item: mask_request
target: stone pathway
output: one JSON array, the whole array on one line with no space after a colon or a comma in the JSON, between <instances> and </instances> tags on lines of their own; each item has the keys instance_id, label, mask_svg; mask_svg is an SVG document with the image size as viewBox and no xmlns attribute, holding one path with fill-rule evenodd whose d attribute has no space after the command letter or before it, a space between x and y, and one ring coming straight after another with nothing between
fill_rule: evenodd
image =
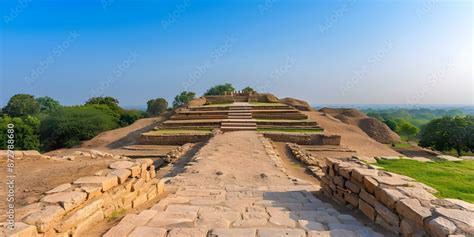
<instances>
[{"instance_id":1,"label":"stone pathway","mask_svg":"<svg viewBox=\"0 0 474 237\"><path fill-rule=\"evenodd\" d=\"M198 237L210 236L215 237L267 237L292 236L296 237L337 236L382 236L350 215L340 213L331 204L323 202L311 193L318 188L304 181L289 177L272 147L266 139L251 130L220 134L211 139L195 156L185 172L172 178L166 188L175 187L176 192L169 195L151 208L140 213L127 215L104 235L118 237L123 236L134 237L138 236L183 237L189 236Z\"/></svg>"}]
</instances>

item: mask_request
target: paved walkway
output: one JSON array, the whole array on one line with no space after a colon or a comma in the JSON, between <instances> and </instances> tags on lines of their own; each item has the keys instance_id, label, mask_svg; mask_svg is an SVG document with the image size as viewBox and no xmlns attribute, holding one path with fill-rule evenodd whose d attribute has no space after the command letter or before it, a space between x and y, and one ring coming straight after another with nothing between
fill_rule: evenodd
<instances>
[{"instance_id":1,"label":"paved walkway","mask_svg":"<svg viewBox=\"0 0 474 237\"><path fill-rule=\"evenodd\" d=\"M108 231L105 235L117 237L123 236L134 237L159 236L164 237L203 237L208 236L217 237L267 237L292 236L296 237L337 236L383 236L362 224L352 216L338 212L331 204L322 202L311 193L316 187L306 182L289 177L267 140L252 131L227 132L218 135L202 148L186 171L172 179L172 185L178 187L176 192L163 199L150 209L137 214L130 214L123 218L119 224Z\"/></svg>"}]
</instances>

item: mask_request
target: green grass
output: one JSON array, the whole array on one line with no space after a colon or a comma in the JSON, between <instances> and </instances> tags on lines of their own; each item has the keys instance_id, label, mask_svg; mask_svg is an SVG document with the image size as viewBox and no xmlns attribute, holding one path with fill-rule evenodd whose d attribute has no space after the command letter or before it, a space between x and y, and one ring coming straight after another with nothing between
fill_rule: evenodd
<instances>
[{"instance_id":1,"label":"green grass","mask_svg":"<svg viewBox=\"0 0 474 237\"><path fill-rule=\"evenodd\" d=\"M398 143L394 144L394 148L408 148L413 146L409 143L407 143L401 142L403 143ZM390 143L389 146L391 146Z\"/></svg>"},{"instance_id":2,"label":"green grass","mask_svg":"<svg viewBox=\"0 0 474 237\"><path fill-rule=\"evenodd\" d=\"M107 216L107 220L110 222L115 220L119 218L125 214L126 212L126 210L122 208L121 208L119 209L118 209L112 212L108 218Z\"/></svg>"},{"instance_id":3,"label":"green grass","mask_svg":"<svg viewBox=\"0 0 474 237\"><path fill-rule=\"evenodd\" d=\"M212 132L212 129L208 129L204 128L200 129L201 128L198 128L194 129L160 129L152 131L145 133L145 135L162 135L181 134L207 134Z\"/></svg>"},{"instance_id":4,"label":"green grass","mask_svg":"<svg viewBox=\"0 0 474 237\"><path fill-rule=\"evenodd\" d=\"M444 161L439 161L431 163L424 163L412 160L400 159L402 160L381 160L376 164L389 171L411 177L436 189L440 192L436 194L437 197L450 198L455 198L474 203L474 161L468 161L468 160L456 162Z\"/></svg>"},{"instance_id":5,"label":"green grass","mask_svg":"<svg viewBox=\"0 0 474 237\"><path fill-rule=\"evenodd\" d=\"M284 106L286 105L281 103L277 103L261 102L251 102L249 103L253 106Z\"/></svg>"},{"instance_id":6,"label":"green grass","mask_svg":"<svg viewBox=\"0 0 474 237\"><path fill-rule=\"evenodd\" d=\"M311 134L320 133L324 130L320 129L303 129L285 128L258 128L257 131L260 132L279 132L298 133L302 133Z\"/></svg>"}]
</instances>

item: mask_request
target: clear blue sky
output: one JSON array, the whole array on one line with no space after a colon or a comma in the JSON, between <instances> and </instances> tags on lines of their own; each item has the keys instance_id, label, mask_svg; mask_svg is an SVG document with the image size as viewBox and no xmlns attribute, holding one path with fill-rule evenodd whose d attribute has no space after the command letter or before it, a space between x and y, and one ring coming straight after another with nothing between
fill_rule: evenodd
<instances>
[{"instance_id":1,"label":"clear blue sky","mask_svg":"<svg viewBox=\"0 0 474 237\"><path fill-rule=\"evenodd\" d=\"M48 95L67 105L80 104L93 95L109 95L118 98L122 105L144 105L149 98L164 97L170 100L179 92L186 89L201 94L212 85L229 82L240 88L250 86L262 91L273 92L280 97L289 96L304 99L314 104L328 103L409 104L474 104L473 59L473 1L408 1L361 1L245 0L219 1L179 0L175 1L91 0L72 1L60 0L1 0L0 4L1 82L0 106L16 93L29 93L39 96Z\"/></svg>"}]
</instances>

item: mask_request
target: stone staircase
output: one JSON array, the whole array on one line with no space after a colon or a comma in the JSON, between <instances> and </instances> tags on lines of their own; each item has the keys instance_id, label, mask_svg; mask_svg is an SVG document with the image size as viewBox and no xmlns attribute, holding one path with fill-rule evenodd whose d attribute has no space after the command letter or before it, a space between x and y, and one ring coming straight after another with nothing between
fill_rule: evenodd
<instances>
[{"instance_id":1,"label":"stone staircase","mask_svg":"<svg viewBox=\"0 0 474 237\"><path fill-rule=\"evenodd\" d=\"M225 132L228 131L240 131L257 130L257 125L256 120L252 118L252 111L251 113L252 108L249 103L240 102L236 102L230 106L228 112L227 119L224 119L221 123L221 130Z\"/></svg>"}]
</instances>

